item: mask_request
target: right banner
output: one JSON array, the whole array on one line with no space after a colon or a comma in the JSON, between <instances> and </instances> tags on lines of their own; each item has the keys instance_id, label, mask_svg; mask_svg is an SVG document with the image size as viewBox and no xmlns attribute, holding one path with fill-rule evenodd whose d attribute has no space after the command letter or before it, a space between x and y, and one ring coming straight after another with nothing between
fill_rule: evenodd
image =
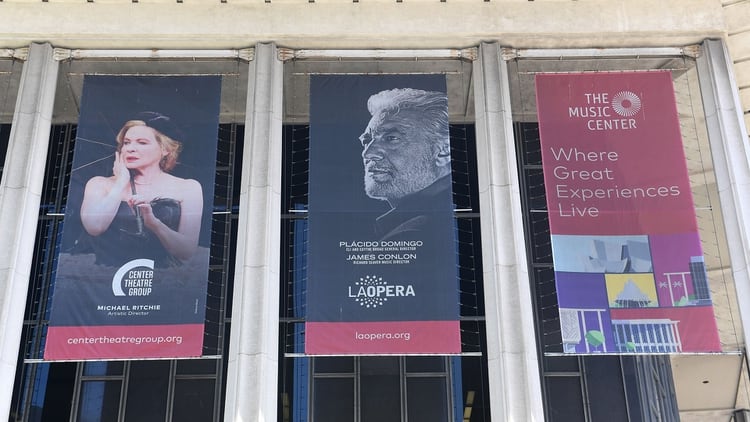
<instances>
[{"instance_id":1,"label":"right banner","mask_svg":"<svg viewBox=\"0 0 750 422\"><path fill-rule=\"evenodd\" d=\"M544 174L564 353L683 353L721 352L684 153L671 75L668 71L645 72L538 74L536 78L536 94Z\"/></svg>"}]
</instances>

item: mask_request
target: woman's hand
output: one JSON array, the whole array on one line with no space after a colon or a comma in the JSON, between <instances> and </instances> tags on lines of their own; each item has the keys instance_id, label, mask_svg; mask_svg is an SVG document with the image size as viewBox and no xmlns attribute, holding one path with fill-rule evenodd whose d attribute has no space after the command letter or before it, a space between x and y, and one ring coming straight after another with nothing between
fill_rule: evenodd
<instances>
[{"instance_id":1,"label":"woman's hand","mask_svg":"<svg viewBox=\"0 0 750 422\"><path fill-rule=\"evenodd\" d=\"M133 194L127 201L133 211L138 215L139 215L144 226L149 230L153 232L157 232L157 230L164 229L164 224L154 215L151 203L147 201L137 194Z\"/></svg>"},{"instance_id":2,"label":"woman's hand","mask_svg":"<svg viewBox=\"0 0 750 422\"><path fill-rule=\"evenodd\" d=\"M121 155L116 151L113 166L113 177L109 178L98 176L91 178L86 185L80 215L83 226L87 233L93 236L98 236L108 229L116 214L120 204L122 192L130 182L130 173Z\"/></svg>"},{"instance_id":3,"label":"woman's hand","mask_svg":"<svg viewBox=\"0 0 750 422\"><path fill-rule=\"evenodd\" d=\"M116 179L116 183L124 186L125 182L129 183L131 178L130 172L127 167L124 159L119 152L115 152L115 159L113 165L113 175Z\"/></svg>"},{"instance_id":4,"label":"woman's hand","mask_svg":"<svg viewBox=\"0 0 750 422\"><path fill-rule=\"evenodd\" d=\"M196 180L173 178L170 183L170 189L164 189L166 186L159 186L161 192L172 191L180 192L178 199L180 203L180 219L177 231L172 229L154 215L151 203L138 195L133 195L127 200L131 207L138 210L143 220L144 226L156 236L167 251L173 256L182 261L189 260L194 254L198 245L202 215L203 201L201 186Z\"/></svg>"},{"instance_id":5,"label":"woman's hand","mask_svg":"<svg viewBox=\"0 0 750 422\"><path fill-rule=\"evenodd\" d=\"M133 195L129 201L128 201L133 210L137 210L141 217L145 227L151 231L154 232L164 224L154 215L152 207L150 203L143 200L137 195Z\"/></svg>"}]
</instances>

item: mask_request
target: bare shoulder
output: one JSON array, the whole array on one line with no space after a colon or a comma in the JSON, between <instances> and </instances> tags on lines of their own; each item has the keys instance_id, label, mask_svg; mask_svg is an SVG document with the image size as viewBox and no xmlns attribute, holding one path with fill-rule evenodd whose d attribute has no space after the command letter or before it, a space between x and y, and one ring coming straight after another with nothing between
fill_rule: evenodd
<instances>
[{"instance_id":1,"label":"bare shoulder","mask_svg":"<svg viewBox=\"0 0 750 422\"><path fill-rule=\"evenodd\" d=\"M187 179L175 177L176 181L175 185L181 187L179 188L187 191L202 190L201 184L197 181L193 179Z\"/></svg>"},{"instance_id":2,"label":"bare shoulder","mask_svg":"<svg viewBox=\"0 0 750 422\"><path fill-rule=\"evenodd\" d=\"M193 179L186 179L170 175L169 185L170 185L169 191L172 192L173 197L181 199L198 198L202 196L202 187L200 183Z\"/></svg>"},{"instance_id":3,"label":"bare shoulder","mask_svg":"<svg viewBox=\"0 0 750 422\"><path fill-rule=\"evenodd\" d=\"M113 186L115 181L114 177L94 176L86 183L86 190L101 190L103 189L108 190Z\"/></svg>"}]
</instances>

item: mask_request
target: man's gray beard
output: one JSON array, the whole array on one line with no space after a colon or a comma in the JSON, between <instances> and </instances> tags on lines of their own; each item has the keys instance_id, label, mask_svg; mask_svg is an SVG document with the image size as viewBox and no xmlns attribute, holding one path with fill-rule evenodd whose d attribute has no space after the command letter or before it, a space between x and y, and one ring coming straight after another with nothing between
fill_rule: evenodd
<instances>
[{"instance_id":1,"label":"man's gray beard","mask_svg":"<svg viewBox=\"0 0 750 422\"><path fill-rule=\"evenodd\" d=\"M366 174L364 178L364 186L366 195L372 199L385 200L398 200L406 196L418 192L435 182L435 178L425 176L405 181L403 180L392 180L385 182L379 182L374 180Z\"/></svg>"}]
</instances>

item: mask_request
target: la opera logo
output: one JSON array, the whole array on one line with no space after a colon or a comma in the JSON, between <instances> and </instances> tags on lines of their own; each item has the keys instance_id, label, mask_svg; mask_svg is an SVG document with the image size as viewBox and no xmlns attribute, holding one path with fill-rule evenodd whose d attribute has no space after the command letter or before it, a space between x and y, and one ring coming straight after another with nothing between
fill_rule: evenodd
<instances>
[{"instance_id":1,"label":"la opera logo","mask_svg":"<svg viewBox=\"0 0 750 422\"><path fill-rule=\"evenodd\" d=\"M393 298L415 296L415 291L412 285L388 284L382 277L375 275L368 275L361 278L351 286L348 287L348 296L361 306L367 308L376 308L384 305L389 299Z\"/></svg>"}]
</instances>

